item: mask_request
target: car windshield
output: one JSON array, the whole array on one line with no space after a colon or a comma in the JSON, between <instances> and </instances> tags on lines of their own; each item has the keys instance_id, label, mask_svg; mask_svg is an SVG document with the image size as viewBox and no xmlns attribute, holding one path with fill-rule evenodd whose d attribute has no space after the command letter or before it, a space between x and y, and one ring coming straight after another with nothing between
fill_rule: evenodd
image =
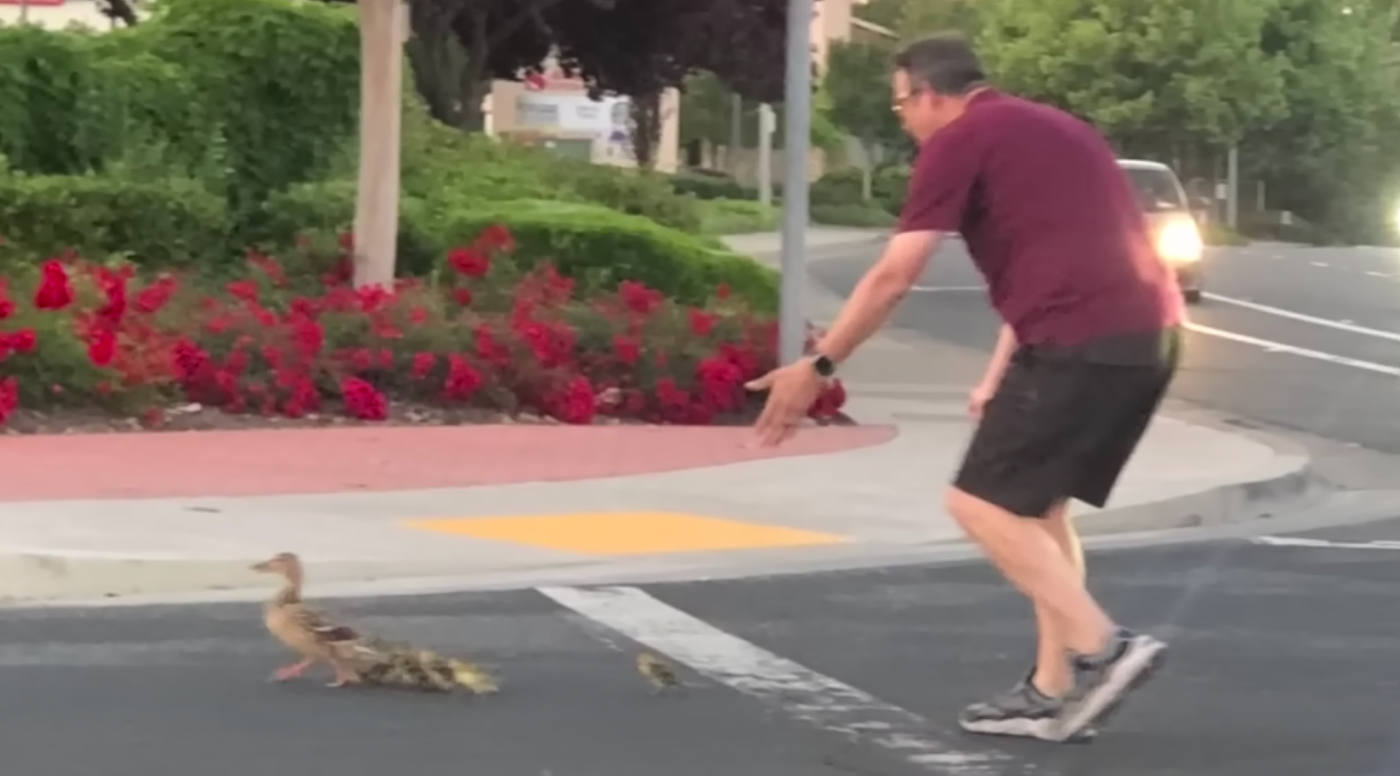
<instances>
[{"instance_id":1,"label":"car windshield","mask_svg":"<svg viewBox=\"0 0 1400 776\"><path fill-rule=\"evenodd\" d=\"M1149 213L1188 210L1184 194L1173 173L1168 169L1124 167L1124 169L1135 190L1144 211Z\"/></svg>"}]
</instances>

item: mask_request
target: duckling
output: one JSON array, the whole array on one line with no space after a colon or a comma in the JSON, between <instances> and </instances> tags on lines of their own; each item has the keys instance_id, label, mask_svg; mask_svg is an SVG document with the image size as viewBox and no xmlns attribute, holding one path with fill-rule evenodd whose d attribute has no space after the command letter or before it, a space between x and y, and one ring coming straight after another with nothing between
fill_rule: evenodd
<instances>
[{"instance_id":1,"label":"duckling","mask_svg":"<svg viewBox=\"0 0 1400 776\"><path fill-rule=\"evenodd\" d=\"M362 678L346 654L362 641L360 634L348 627L331 623L321 614L306 606L302 601L303 569L301 561L294 553L284 552L251 567L257 572L282 574L285 583L265 606L264 623L274 637L302 656L302 660L279 669L271 677L280 682L298 677L318 663L329 664L335 675L330 687L342 687L360 682Z\"/></svg>"},{"instance_id":2,"label":"duckling","mask_svg":"<svg viewBox=\"0 0 1400 776\"><path fill-rule=\"evenodd\" d=\"M639 672L651 684L653 694L663 692L671 688L678 688L684 686L672 667L657 656L649 652L642 652L636 656L636 666Z\"/></svg>"},{"instance_id":3,"label":"duckling","mask_svg":"<svg viewBox=\"0 0 1400 776\"><path fill-rule=\"evenodd\" d=\"M490 695L499 692L500 686L499 679L475 663L462 659L448 659L446 663L453 681L457 684L468 689L476 695Z\"/></svg>"}]
</instances>

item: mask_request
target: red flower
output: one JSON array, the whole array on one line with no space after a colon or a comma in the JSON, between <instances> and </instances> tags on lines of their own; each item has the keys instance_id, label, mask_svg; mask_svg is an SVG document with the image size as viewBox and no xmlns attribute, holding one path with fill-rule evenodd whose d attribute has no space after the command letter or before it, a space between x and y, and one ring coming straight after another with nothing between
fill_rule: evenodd
<instances>
[{"instance_id":1,"label":"red flower","mask_svg":"<svg viewBox=\"0 0 1400 776\"><path fill-rule=\"evenodd\" d=\"M257 303L260 295L260 290L255 280L249 279L241 279L227 284L226 289L227 293L237 299L250 304Z\"/></svg>"},{"instance_id":2,"label":"red flower","mask_svg":"<svg viewBox=\"0 0 1400 776\"><path fill-rule=\"evenodd\" d=\"M719 411L731 411L737 408L742 400L741 388L743 374L739 367L723 356L713 356L702 361L697 366L696 375L702 400L707 405Z\"/></svg>"},{"instance_id":3,"label":"red flower","mask_svg":"<svg viewBox=\"0 0 1400 776\"><path fill-rule=\"evenodd\" d=\"M655 384L655 394L663 419L678 419L684 417L690 403L690 396L683 390L679 388L672 378L661 378Z\"/></svg>"},{"instance_id":4,"label":"red flower","mask_svg":"<svg viewBox=\"0 0 1400 776\"><path fill-rule=\"evenodd\" d=\"M435 354L427 352L421 352L414 355L411 365L411 374L414 379L423 379L433 370L437 362L437 358Z\"/></svg>"},{"instance_id":5,"label":"red flower","mask_svg":"<svg viewBox=\"0 0 1400 776\"><path fill-rule=\"evenodd\" d=\"M4 424L18 407L19 400L18 391L18 385L14 377L0 380L0 425Z\"/></svg>"},{"instance_id":6,"label":"red flower","mask_svg":"<svg viewBox=\"0 0 1400 776\"><path fill-rule=\"evenodd\" d=\"M472 302L473 298L471 290L466 288L457 288L452 291L453 300L457 303L463 306L470 306Z\"/></svg>"},{"instance_id":7,"label":"red flower","mask_svg":"<svg viewBox=\"0 0 1400 776\"><path fill-rule=\"evenodd\" d=\"M809 410L808 415L815 419L830 419L838 416L847 399L847 395L843 385L840 380L833 380L827 385Z\"/></svg>"},{"instance_id":8,"label":"red flower","mask_svg":"<svg viewBox=\"0 0 1400 776\"><path fill-rule=\"evenodd\" d=\"M201 375L210 363L210 359L208 353L192 342L186 339L178 339L171 350L173 370L176 378L184 382L192 380Z\"/></svg>"},{"instance_id":9,"label":"red flower","mask_svg":"<svg viewBox=\"0 0 1400 776\"><path fill-rule=\"evenodd\" d=\"M500 343L488 327L483 324L479 324L474 328L475 348L477 357L483 362L495 366L503 366L511 361L509 350Z\"/></svg>"},{"instance_id":10,"label":"red flower","mask_svg":"<svg viewBox=\"0 0 1400 776\"><path fill-rule=\"evenodd\" d=\"M282 287L286 285L286 277L282 267L274 260L250 248L246 253L248 263L260 270L276 287Z\"/></svg>"},{"instance_id":11,"label":"red flower","mask_svg":"<svg viewBox=\"0 0 1400 776\"><path fill-rule=\"evenodd\" d=\"M595 392L587 377L579 376L569 381L565 388L546 402L550 414L559 420L569 424L584 425L591 424L595 418L597 404Z\"/></svg>"},{"instance_id":12,"label":"red flower","mask_svg":"<svg viewBox=\"0 0 1400 776\"><path fill-rule=\"evenodd\" d=\"M448 258L450 266L459 274L467 277L478 278L482 277L490 271L491 265L491 260L489 256L470 247L459 247L449 251Z\"/></svg>"},{"instance_id":13,"label":"red flower","mask_svg":"<svg viewBox=\"0 0 1400 776\"><path fill-rule=\"evenodd\" d=\"M5 278L0 278L0 320L3 320L11 316L15 310L15 305L8 296L8 286Z\"/></svg>"},{"instance_id":14,"label":"red flower","mask_svg":"<svg viewBox=\"0 0 1400 776\"><path fill-rule=\"evenodd\" d=\"M174 278L170 276L161 276L138 292L133 303L137 311L143 314L154 314L163 308L173 296L177 288L177 284Z\"/></svg>"},{"instance_id":15,"label":"red flower","mask_svg":"<svg viewBox=\"0 0 1400 776\"><path fill-rule=\"evenodd\" d=\"M494 224L487 227L478 238L478 243L488 250L509 252L514 250L515 244L513 236L507 227L499 224Z\"/></svg>"},{"instance_id":16,"label":"red flower","mask_svg":"<svg viewBox=\"0 0 1400 776\"><path fill-rule=\"evenodd\" d=\"M448 373L443 386L443 395L445 399L456 401L466 401L472 398L484 381L480 373L473 368L464 356L454 354L449 357Z\"/></svg>"},{"instance_id":17,"label":"red flower","mask_svg":"<svg viewBox=\"0 0 1400 776\"><path fill-rule=\"evenodd\" d=\"M649 314L659 306L664 301L664 295L657 291L641 283L633 281L623 281L618 288L619 294L624 304L629 310L642 315Z\"/></svg>"},{"instance_id":18,"label":"red flower","mask_svg":"<svg viewBox=\"0 0 1400 776\"><path fill-rule=\"evenodd\" d=\"M66 269L60 261L53 259L44 262L41 268L41 281L34 298L34 307L43 310L60 310L72 303L74 298L71 282Z\"/></svg>"},{"instance_id":19,"label":"red flower","mask_svg":"<svg viewBox=\"0 0 1400 776\"><path fill-rule=\"evenodd\" d=\"M3 346L20 353L32 352L37 345L37 337L34 329L20 329L8 335L0 335L0 342L3 342Z\"/></svg>"},{"instance_id":20,"label":"red flower","mask_svg":"<svg viewBox=\"0 0 1400 776\"><path fill-rule=\"evenodd\" d=\"M110 329L100 328L91 332L88 341L87 355L92 363L97 366L107 366L114 360L116 352L116 336Z\"/></svg>"},{"instance_id":21,"label":"red flower","mask_svg":"<svg viewBox=\"0 0 1400 776\"><path fill-rule=\"evenodd\" d=\"M722 283L715 289L715 299L723 301L728 299L731 297L732 293L730 286L726 283Z\"/></svg>"},{"instance_id":22,"label":"red flower","mask_svg":"<svg viewBox=\"0 0 1400 776\"><path fill-rule=\"evenodd\" d=\"M103 325L116 327L119 323L127 310L127 285L132 275L132 271L129 264L124 271L113 271L105 267L99 266L93 269L92 274L106 301L96 312L96 319Z\"/></svg>"},{"instance_id":23,"label":"red flower","mask_svg":"<svg viewBox=\"0 0 1400 776\"><path fill-rule=\"evenodd\" d=\"M636 339L622 334L614 335L613 344L613 353L618 362L627 366L631 366L637 363L641 356L640 344Z\"/></svg>"},{"instance_id":24,"label":"red flower","mask_svg":"<svg viewBox=\"0 0 1400 776\"><path fill-rule=\"evenodd\" d=\"M385 420L388 416L388 403L386 397L366 381L352 376L341 381L341 392L346 411L352 417L363 420Z\"/></svg>"},{"instance_id":25,"label":"red flower","mask_svg":"<svg viewBox=\"0 0 1400 776\"><path fill-rule=\"evenodd\" d=\"M692 333L697 336L704 337L709 335L713 330L718 318L718 316L696 308L689 308L688 313L689 325Z\"/></svg>"}]
</instances>

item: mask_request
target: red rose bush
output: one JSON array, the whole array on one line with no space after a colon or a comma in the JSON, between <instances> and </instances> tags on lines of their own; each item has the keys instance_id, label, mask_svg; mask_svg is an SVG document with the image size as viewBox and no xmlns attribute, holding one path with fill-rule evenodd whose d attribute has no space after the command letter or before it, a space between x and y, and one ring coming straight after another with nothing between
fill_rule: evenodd
<instances>
[{"instance_id":1,"label":"red rose bush","mask_svg":"<svg viewBox=\"0 0 1400 776\"><path fill-rule=\"evenodd\" d=\"M747 420L762 399L748 394L742 385L775 365L776 325L771 316L756 314L720 287L705 308L681 306L639 283L624 282L613 292L584 298L547 262L522 270L509 232L496 226L448 255L447 269L431 280L399 280L393 289L351 287L348 252L335 256L325 272L291 272L273 258L250 252L244 272L216 287L202 277L170 274L140 275L131 264L106 265L66 254L46 261L32 277L0 279L0 425L20 407L42 410L58 405L91 406L157 423L165 409L183 402L233 413L297 418L335 413L368 422L390 419L392 405L486 410L501 415L536 414L579 425L607 417L657 423L707 424ZM836 415L846 397L837 382L813 405L813 418L828 419Z\"/></svg>"}]
</instances>

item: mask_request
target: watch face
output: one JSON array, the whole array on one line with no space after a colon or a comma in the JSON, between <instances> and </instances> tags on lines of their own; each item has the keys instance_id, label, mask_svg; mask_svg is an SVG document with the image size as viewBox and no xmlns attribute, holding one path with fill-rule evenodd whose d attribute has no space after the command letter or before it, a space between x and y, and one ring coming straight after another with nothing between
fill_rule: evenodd
<instances>
[{"instance_id":1,"label":"watch face","mask_svg":"<svg viewBox=\"0 0 1400 776\"><path fill-rule=\"evenodd\" d=\"M824 377L829 377L834 373L835 365L829 357L823 356L819 356L814 361L814 367L818 374Z\"/></svg>"}]
</instances>

